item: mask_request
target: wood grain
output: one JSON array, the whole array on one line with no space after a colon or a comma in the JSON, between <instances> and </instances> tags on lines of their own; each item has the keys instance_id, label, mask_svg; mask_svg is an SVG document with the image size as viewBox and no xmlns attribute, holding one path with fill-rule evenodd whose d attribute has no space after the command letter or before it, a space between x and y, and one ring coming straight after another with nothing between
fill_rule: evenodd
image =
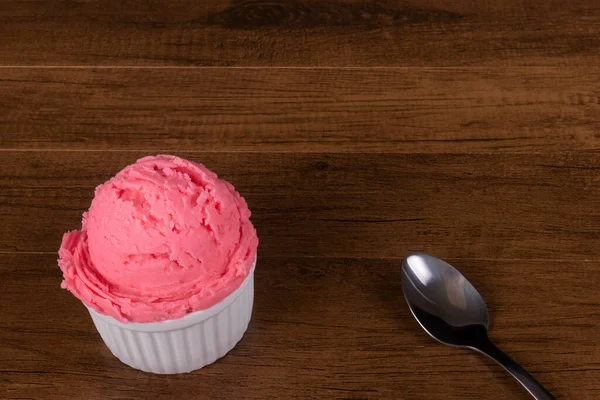
<instances>
[{"instance_id":1,"label":"wood grain","mask_svg":"<svg viewBox=\"0 0 600 400\"><path fill-rule=\"evenodd\" d=\"M35 1L16 0L0 4L0 65L139 65L270 66L384 66L543 65L597 65L597 49L600 44L600 4L595 0L573 0L566 6L564 1L498 0L456 2L451 0L365 1L338 0L323 2L312 0L171 1L149 0L124 3L116 0L101 3L77 0Z\"/></svg>"},{"instance_id":2,"label":"wood grain","mask_svg":"<svg viewBox=\"0 0 600 400\"><path fill-rule=\"evenodd\" d=\"M566 68L516 68L505 70L485 68L357 69L0 69L0 148L18 149L124 149L162 152L188 150L207 151L412 152L528 152L596 149L600 143L600 69L584 67Z\"/></svg>"},{"instance_id":3,"label":"wood grain","mask_svg":"<svg viewBox=\"0 0 600 400\"><path fill-rule=\"evenodd\" d=\"M28 255L2 254L0 264L3 298L13 305L27 304L27 308L10 306L0 308L0 397L57 399L142 398L170 399L197 394L199 398L345 398L460 399L468 398L527 399L527 393L501 369L483 357L469 351L450 348L434 342L418 326L404 305L398 276L399 264L393 260L260 257L256 274L255 310L247 335L232 352L212 366L188 375L162 376L141 373L120 363L103 344L84 308L73 296L59 288L61 278L54 255ZM597 310L600 295L596 286L600 276L596 263L578 262L571 263L523 260L517 262L456 260L457 264L487 299L492 317L491 337L517 360L522 363L559 398L596 399L600 396L597 377L600 372L600 352L596 339L600 333L600 315Z\"/></svg>"},{"instance_id":4,"label":"wood grain","mask_svg":"<svg viewBox=\"0 0 600 400\"><path fill-rule=\"evenodd\" d=\"M203 163L234 184L248 202L259 234L261 253L270 256L349 257L403 257L408 251L420 249L448 258L461 258L599 260L600 189L599 178L600 153L494 154L413 154L275 153L231 153L181 152L180 156ZM80 227L81 215L89 206L95 186L105 181L126 165L147 154L142 152L68 152L2 151L3 165L0 183L1 252L56 252L63 232Z\"/></svg>"}]
</instances>

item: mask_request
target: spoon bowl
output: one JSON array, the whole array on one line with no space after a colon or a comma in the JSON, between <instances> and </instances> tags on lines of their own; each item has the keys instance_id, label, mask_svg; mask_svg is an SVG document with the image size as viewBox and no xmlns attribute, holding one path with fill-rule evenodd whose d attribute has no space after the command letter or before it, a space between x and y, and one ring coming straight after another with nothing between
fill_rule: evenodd
<instances>
[{"instance_id":1,"label":"spoon bowl","mask_svg":"<svg viewBox=\"0 0 600 400\"><path fill-rule=\"evenodd\" d=\"M424 330L435 339L445 344L456 346L469 346L470 342L465 342L465 332L474 329L487 329L489 325L489 317L486 303L475 288L462 274L449 264L442 260L423 253L412 253L404 259L402 269L402 284L405 297L411 311Z\"/></svg>"},{"instance_id":2,"label":"spoon bowl","mask_svg":"<svg viewBox=\"0 0 600 400\"><path fill-rule=\"evenodd\" d=\"M424 330L437 341L448 345L473 349L493 359L519 381L524 388L536 399L542 400L555 399L550 393L518 364L494 345L488 338L487 331L489 324L488 308L483 298L471 283L457 270L445 261L424 253L416 252L408 255L402 262L402 285L405 298L413 315Z\"/></svg>"}]
</instances>

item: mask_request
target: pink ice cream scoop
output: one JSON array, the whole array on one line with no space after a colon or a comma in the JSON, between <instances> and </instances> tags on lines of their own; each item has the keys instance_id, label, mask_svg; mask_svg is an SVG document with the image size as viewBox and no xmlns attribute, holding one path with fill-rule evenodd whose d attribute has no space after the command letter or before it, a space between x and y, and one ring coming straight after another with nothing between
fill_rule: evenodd
<instances>
[{"instance_id":1,"label":"pink ice cream scoop","mask_svg":"<svg viewBox=\"0 0 600 400\"><path fill-rule=\"evenodd\" d=\"M59 264L64 276L62 285L88 306L103 314L108 315L122 322L154 322L179 318L189 313L211 307L225 298L239 286L250 272L255 258L258 241L255 230L249 219L250 213L244 200L228 182L218 179L217 175L201 165L174 156L161 155L143 158L119 172L115 177L97 187L89 211L83 215L82 230L65 233L59 252Z\"/></svg>"}]
</instances>

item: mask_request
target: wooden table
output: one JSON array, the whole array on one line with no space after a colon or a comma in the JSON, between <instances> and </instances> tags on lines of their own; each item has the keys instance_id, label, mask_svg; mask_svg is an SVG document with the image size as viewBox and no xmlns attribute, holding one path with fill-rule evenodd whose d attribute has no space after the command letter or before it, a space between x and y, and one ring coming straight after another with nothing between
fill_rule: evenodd
<instances>
[{"instance_id":1,"label":"wooden table","mask_svg":"<svg viewBox=\"0 0 600 400\"><path fill-rule=\"evenodd\" d=\"M420 329L405 307L399 280L400 260L417 248L447 259L465 273L487 300L492 318L491 337L561 399L600 399L600 388L600 84L600 1L533 0L279 1L38 1L14 0L0 3L0 399L377 398L422 399L528 399L523 389L495 364L472 352L438 345ZM59 286L62 277L55 260L62 233L80 226L81 213L88 208L95 187L141 156L168 152L203 163L237 186L249 203L260 239L254 314L248 332L234 351L210 367L187 375L159 376L136 371L118 362L104 346L82 304Z\"/></svg>"}]
</instances>

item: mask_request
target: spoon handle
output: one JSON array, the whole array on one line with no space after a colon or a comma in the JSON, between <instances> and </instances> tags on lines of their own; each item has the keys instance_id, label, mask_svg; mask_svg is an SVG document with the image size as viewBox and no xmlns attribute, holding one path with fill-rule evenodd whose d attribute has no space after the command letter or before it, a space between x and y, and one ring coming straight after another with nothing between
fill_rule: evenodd
<instances>
[{"instance_id":1,"label":"spoon handle","mask_svg":"<svg viewBox=\"0 0 600 400\"><path fill-rule=\"evenodd\" d=\"M476 345L475 349L487 356L495 361L507 371L537 400L556 400L554 396L547 390L522 367L516 362L492 343L488 338L487 338Z\"/></svg>"}]
</instances>

